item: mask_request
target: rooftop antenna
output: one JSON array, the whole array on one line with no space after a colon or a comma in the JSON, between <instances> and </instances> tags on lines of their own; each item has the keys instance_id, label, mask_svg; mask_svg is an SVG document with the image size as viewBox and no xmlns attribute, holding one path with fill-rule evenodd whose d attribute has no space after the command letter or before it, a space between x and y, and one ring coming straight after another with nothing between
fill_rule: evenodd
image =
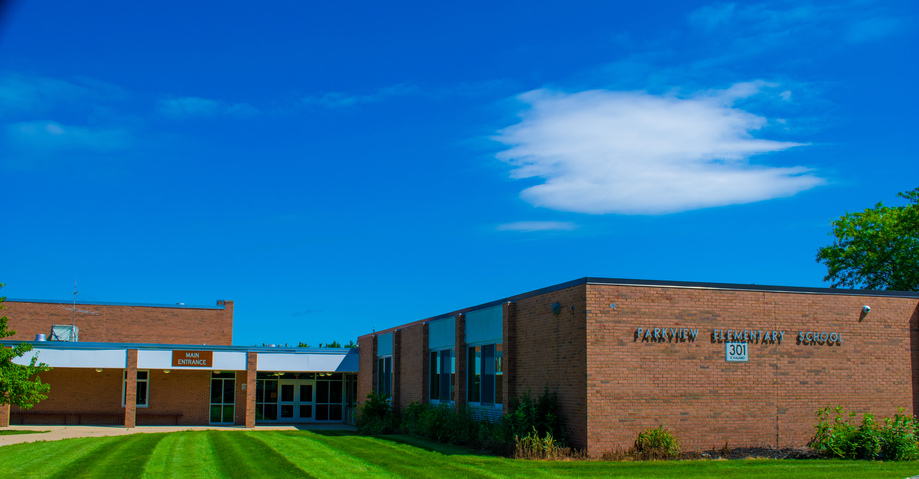
<instances>
[{"instance_id":1,"label":"rooftop antenna","mask_svg":"<svg viewBox=\"0 0 919 479\"><path fill-rule=\"evenodd\" d=\"M72 322L71 326L74 327L75 325L75 314L78 312L82 314L97 315L99 313L92 311L88 310L76 309L76 296L78 293L76 282L74 280L73 304L72 308L61 307L65 310L68 310L72 312Z\"/></svg>"}]
</instances>

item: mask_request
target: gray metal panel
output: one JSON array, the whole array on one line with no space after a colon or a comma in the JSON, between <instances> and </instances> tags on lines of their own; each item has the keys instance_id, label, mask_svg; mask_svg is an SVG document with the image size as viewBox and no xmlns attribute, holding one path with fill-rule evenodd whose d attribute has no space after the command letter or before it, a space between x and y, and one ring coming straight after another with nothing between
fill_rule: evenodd
<instances>
[{"instance_id":1,"label":"gray metal panel","mask_svg":"<svg viewBox=\"0 0 919 479\"><path fill-rule=\"evenodd\" d=\"M471 345L485 343L491 343L502 342L503 334L503 306L500 305L489 308L466 313L466 343Z\"/></svg>"},{"instance_id":2,"label":"gray metal panel","mask_svg":"<svg viewBox=\"0 0 919 479\"><path fill-rule=\"evenodd\" d=\"M377 352L377 356L391 356L393 352L393 333L378 335Z\"/></svg>"},{"instance_id":3,"label":"gray metal panel","mask_svg":"<svg viewBox=\"0 0 919 479\"><path fill-rule=\"evenodd\" d=\"M429 340L428 349L438 349L455 347L456 334L455 329L455 315L447 318L428 323L428 329Z\"/></svg>"}]
</instances>

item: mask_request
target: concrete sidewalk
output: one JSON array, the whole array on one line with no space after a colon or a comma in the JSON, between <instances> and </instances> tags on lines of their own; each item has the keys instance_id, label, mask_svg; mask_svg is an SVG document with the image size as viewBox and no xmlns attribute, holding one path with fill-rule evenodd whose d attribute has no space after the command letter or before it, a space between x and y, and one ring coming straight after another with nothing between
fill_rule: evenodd
<instances>
[{"instance_id":1,"label":"concrete sidewalk","mask_svg":"<svg viewBox=\"0 0 919 479\"><path fill-rule=\"evenodd\" d=\"M343 424L313 424L309 425L259 425L252 429L246 429L241 426L140 426L133 428L125 428L121 426L54 426L32 425L13 425L6 428L0 428L0 431L14 430L49 431L44 433L26 434L0 435L0 446L37 441L52 441L72 438L113 436L143 433L159 433L185 431L214 430L225 431L243 431L250 430L255 431L278 430L344 430L355 431L354 427Z\"/></svg>"}]
</instances>

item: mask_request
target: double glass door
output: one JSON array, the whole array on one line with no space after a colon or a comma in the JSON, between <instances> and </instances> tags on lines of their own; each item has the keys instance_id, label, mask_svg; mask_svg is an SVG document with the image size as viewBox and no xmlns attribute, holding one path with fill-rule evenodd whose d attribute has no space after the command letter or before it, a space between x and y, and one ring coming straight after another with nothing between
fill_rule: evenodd
<instances>
[{"instance_id":1,"label":"double glass door","mask_svg":"<svg viewBox=\"0 0 919 479\"><path fill-rule=\"evenodd\" d=\"M279 420L285 422L300 422L313 421L315 412L315 397L316 391L315 384L316 380L285 380L281 379L278 384L280 394L279 401Z\"/></svg>"}]
</instances>

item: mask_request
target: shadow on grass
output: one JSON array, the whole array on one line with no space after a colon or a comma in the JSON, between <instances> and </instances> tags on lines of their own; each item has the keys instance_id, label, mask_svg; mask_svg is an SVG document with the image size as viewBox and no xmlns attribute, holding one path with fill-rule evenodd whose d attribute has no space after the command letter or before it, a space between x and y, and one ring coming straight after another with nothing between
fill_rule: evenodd
<instances>
[{"instance_id":1,"label":"shadow on grass","mask_svg":"<svg viewBox=\"0 0 919 479\"><path fill-rule=\"evenodd\" d=\"M408 435L384 435L380 436L375 436L375 438L414 447L428 451L448 455L480 456L489 457L500 457L480 451L460 446L441 443L427 439Z\"/></svg>"}]
</instances>

